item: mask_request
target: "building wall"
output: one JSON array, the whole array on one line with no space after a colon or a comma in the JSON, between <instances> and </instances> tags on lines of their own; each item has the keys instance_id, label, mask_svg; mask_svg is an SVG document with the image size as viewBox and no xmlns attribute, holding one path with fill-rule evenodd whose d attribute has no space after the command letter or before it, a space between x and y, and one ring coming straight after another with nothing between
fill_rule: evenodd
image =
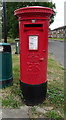
<instances>
[{"instance_id":1,"label":"building wall","mask_svg":"<svg viewBox=\"0 0 66 120\"><path fill-rule=\"evenodd\" d=\"M65 38L66 32L66 26L62 26L62 27L57 28L53 30L50 30L49 33L49 37L56 38Z\"/></svg>"}]
</instances>

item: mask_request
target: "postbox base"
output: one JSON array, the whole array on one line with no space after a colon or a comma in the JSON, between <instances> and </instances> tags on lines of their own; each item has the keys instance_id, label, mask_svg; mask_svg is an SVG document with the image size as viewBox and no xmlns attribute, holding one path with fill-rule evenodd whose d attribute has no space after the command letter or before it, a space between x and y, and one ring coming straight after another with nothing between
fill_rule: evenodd
<instances>
[{"instance_id":1,"label":"postbox base","mask_svg":"<svg viewBox=\"0 0 66 120\"><path fill-rule=\"evenodd\" d=\"M10 86L13 85L13 77L8 80L0 81L0 88L5 88Z\"/></svg>"},{"instance_id":2,"label":"postbox base","mask_svg":"<svg viewBox=\"0 0 66 120\"><path fill-rule=\"evenodd\" d=\"M45 100L47 91L47 82L46 82L42 84L36 85L32 85L26 84L20 81L20 85L22 92L24 100L27 105L36 105L41 103Z\"/></svg>"}]
</instances>

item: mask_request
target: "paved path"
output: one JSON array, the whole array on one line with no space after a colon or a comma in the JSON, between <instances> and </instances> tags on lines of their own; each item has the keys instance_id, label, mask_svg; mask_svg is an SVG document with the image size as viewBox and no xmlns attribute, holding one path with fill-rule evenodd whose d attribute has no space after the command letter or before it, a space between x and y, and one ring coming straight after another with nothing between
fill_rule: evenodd
<instances>
[{"instance_id":1,"label":"paved path","mask_svg":"<svg viewBox=\"0 0 66 120\"><path fill-rule=\"evenodd\" d=\"M2 118L29 118L29 114L28 113L29 107L25 105L26 106L23 106L19 109L2 109Z\"/></svg>"},{"instance_id":2,"label":"paved path","mask_svg":"<svg viewBox=\"0 0 66 120\"><path fill-rule=\"evenodd\" d=\"M51 110L55 110L55 108L52 107L52 106L42 106L41 108L40 106L35 106L33 107L33 106L26 106L26 105L22 106L20 109L2 109L2 111L0 111L0 113L2 113L2 117L1 118L2 118L2 120L5 120L6 117L6 120L9 120L8 118L12 118L13 119L13 118L17 118L17 120L18 120L18 118L21 120L20 118L23 118L25 120L26 118L28 118L28 120L31 120L31 118L38 118L38 120L40 120L40 118L46 118L44 117L44 114L46 114L47 112L50 112ZM61 114L61 112L60 111L56 110L57 113L64 118L64 114ZM33 111L33 108L35 109L35 111ZM42 119L45 120L45 119ZM36 113L36 114L35 113ZM10 119L11 120L11 119Z\"/></svg>"},{"instance_id":3,"label":"paved path","mask_svg":"<svg viewBox=\"0 0 66 120\"><path fill-rule=\"evenodd\" d=\"M49 54L50 52L53 56L55 60L57 60L64 68L64 42L63 41L53 40L49 40Z\"/></svg>"}]
</instances>

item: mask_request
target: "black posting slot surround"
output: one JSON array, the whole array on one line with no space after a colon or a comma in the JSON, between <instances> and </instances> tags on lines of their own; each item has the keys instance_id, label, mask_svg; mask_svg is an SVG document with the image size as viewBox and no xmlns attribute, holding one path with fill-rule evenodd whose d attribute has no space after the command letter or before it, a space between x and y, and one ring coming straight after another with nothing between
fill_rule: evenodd
<instances>
[{"instance_id":1,"label":"black posting slot surround","mask_svg":"<svg viewBox=\"0 0 66 120\"><path fill-rule=\"evenodd\" d=\"M25 24L25 27L42 27L44 25L40 24Z\"/></svg>"}]
</instances>

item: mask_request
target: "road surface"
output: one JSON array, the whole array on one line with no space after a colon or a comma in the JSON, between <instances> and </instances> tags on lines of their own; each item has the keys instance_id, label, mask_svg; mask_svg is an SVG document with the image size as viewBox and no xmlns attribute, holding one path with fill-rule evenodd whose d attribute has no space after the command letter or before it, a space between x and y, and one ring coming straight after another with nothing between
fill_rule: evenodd
<instances>
[{"instance_id":1,"label":"road surface","mask_svg":"<svg viewBox=\"0 0 66 120\"><path fill-rule=\"evenodd\" d=\"M58 61L64 68L64 42L63 41L55 40L49 40L49 54L50 52L56 61Z\"/></svg>"}]
</instances>

